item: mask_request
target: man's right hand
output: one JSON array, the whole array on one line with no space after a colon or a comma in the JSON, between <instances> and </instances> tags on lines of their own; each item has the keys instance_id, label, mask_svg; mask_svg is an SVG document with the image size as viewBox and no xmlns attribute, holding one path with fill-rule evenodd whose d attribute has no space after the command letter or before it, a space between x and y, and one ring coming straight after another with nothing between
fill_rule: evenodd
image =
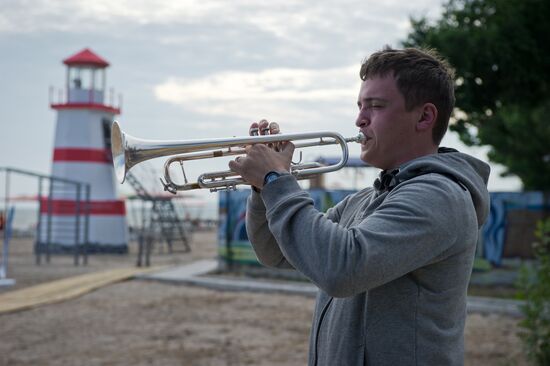
<instances>
[{"instance_id":1,"label":"man's right hand","mask_svg":"<svg viewBox=\"0 0 550 366\"><path fill-rule=\"evenodd\" d=\"M291 160L294 149L292 144L289 145L285 142L276 142L274 143L268 143L263 145L280 154L274 155L269 158L263 154L258 154L257 150L253 154L258 160L266 159L258 166L253 167L252 170L257 174L251 174L251 161L249 161L243 166L243 161L246 157L237 157L234 161L229 164L231 171L240 170L246 167L249 167L240 172L251 178L255 175L262 173L264 168L271 165L273 163L279 168L275 170L283 170L287 171L291 168L285 166L290 164L290 160L287 165L284 161L281 165L281 157L283 161L288 160L283 156L290 154L290 158ZM275 135L280 133L279 123L275 122L270 122L264 119L260 120L262 121L252 123L248 131L249 131L250 136L267 135ZM263 185L263 177L256 176L253 180L257 183L251 187L258 193ZM247 157L253 148L253 146L247 146ZM256 150L264 148L258 147ZM262 180L260 183L260 177Z\"/></svg>"}]
</instances>

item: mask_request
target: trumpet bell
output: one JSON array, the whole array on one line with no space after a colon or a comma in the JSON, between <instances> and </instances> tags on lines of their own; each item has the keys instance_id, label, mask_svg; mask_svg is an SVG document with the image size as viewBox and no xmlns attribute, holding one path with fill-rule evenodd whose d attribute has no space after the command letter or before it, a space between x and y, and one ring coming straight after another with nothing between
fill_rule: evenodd
<instances>
[{"instance_id":1,"label":"trumpet bell","mask_svg":"<svg viewBox=\"0 0 550 366\"><path fill-rule=\"evenodd\" d=\"M118 182L122 184L125 180L126 172L131 167L127 167L126 158L126 142L125 135L122 131L117 121L114 121L112 125L111 132L111 149L114 168L116 177Z\"/></svg>"}]
</instances>

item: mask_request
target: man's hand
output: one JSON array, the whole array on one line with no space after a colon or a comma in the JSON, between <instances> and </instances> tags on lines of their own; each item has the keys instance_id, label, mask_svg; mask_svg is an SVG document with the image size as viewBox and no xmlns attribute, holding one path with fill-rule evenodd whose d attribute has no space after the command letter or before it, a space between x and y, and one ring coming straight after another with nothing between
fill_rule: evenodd
<instances>
[{"instance_id":1,"label":"man's hand","mask_svg":"<svg viewBox=\"0 0 550 366\"><path fill-rule=\"evenodd\" d=\"M259 189L263 188L264 177L269 171L285 172L289 172L294 150L294 145L290 142L282 142L271 144L257 144L246 147L247 154L245 158L241 156L229 162L229 168L233 171L239 174L251 185ZM263 120L258 123L253 123L250 127L250 135L257 131L262 135L267 134L278 134L280 130L278 124L274 122L270 123L265 120Z\"/></svg>"}]
</instances>

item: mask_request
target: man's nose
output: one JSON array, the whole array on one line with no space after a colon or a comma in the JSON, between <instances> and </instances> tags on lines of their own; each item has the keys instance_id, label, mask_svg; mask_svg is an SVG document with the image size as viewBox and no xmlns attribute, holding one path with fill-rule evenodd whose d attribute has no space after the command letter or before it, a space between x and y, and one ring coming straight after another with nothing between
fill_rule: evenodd
<instances>
[{"instance_id":1,"label":"man's nose","mask_svg":"<svg viewBox=\"0 0 550 366\"><path fill-rule=\"evenodd\" d=\"M370 122L370 120L363 110L361 110L358 115L356 119L356 126L361 128L362 127L367 126Z\"/></svg>"}]
</instances>

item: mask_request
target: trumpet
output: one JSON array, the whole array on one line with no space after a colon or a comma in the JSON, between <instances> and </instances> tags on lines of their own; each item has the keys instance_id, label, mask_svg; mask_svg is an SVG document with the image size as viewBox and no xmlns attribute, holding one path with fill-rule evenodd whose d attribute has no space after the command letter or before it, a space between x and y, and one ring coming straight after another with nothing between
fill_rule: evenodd
<instances>
[{"instance_id":1,"label":"trumpet","mask_svg":"<svg viewBox=\"0 0 550 366\"><path fill-rule=\"evenodd\" d=\"M354 137L344 138L341 134L334 132L318 132L249 136L191 140L152 140L140 139L129 135L122 131L118 122L114 120L111 131L111 142L113 162L116 176L120 183L124 182L128 171L137 164L158 157L173 156L164 163L164 179L160 179L165 191L175 194L179 191L208 188L212 192L222 190L235 190L237 185L249 185L242 177L230 170L200 174L196 182L188 182L183 165L185 161L247 154L244 146L261 143L265 144L292 141L296 148L302 148L327 145L340 145L341 151L341 158L336 164L325 165L315 162L291 164L290 173L298 179L306 179L321 174L336 171L344 167L348 161L349 152L347 144L351 142L362 143L366 137L361 133ZM170 174L169 167L175 163L179 163L182 168L185 184L175 184Z\"/></svg>"}]
</instances>

